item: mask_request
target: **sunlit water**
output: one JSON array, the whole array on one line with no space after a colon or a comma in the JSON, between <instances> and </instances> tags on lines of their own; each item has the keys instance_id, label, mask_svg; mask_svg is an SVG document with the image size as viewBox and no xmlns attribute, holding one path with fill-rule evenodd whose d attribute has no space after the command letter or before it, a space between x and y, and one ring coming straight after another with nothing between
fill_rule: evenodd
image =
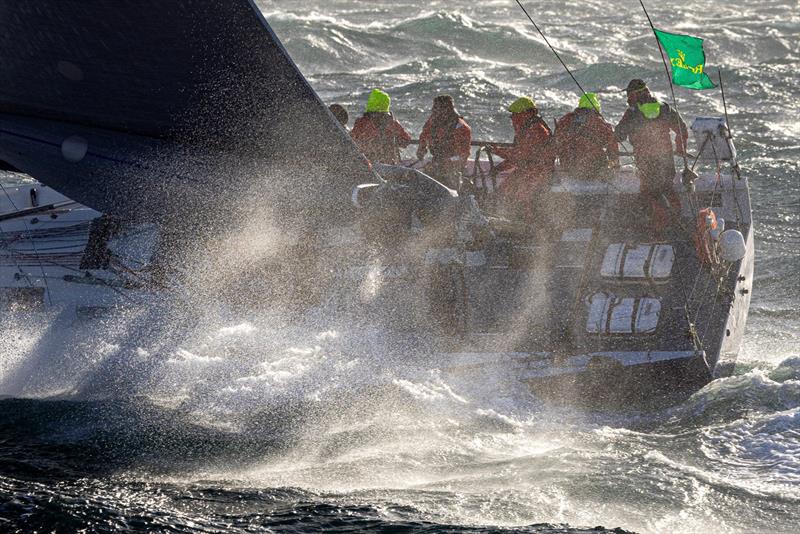
<instances>
[{"instance_id":1,"label":"sunlit water","mask_svg":"<svg viewBox=\"0 0 800 534\"><path fill-rule=\"evenodd\" d=\"M498 374L457 381L436 371L436 363L376 331L337 323L325 315L291 323L266 313L243 317L210 306L199 320L186 321L172 310L132 311L89 332L65 328L57 316L4 325L0 346L0 395L17 398L0 402L0 529L54 529L220 531L351 529L527 528L547 532L602 526L644 532L793 532L800 521L800 362L800 236L798 81L800 15L794 2L694 1L669 8L653 5L650 11L658 26L705 37L709 72L723 68L733 131L744 171L751 179L757 243L756 278L747 336L735 376L714 382L683 404L648 413L597 412L544 405L510 377ZM517 94L530 93L550 119L574 107L576 88L510 1L293 2L260 2L277 33L325 101L344 103L355 117L374 85L391 91L396 116L417 134L435 93L449 92L479 138L511 140L505 105ZM613 121L625 110L621 89L631 77L643 77L664 95L663 69L637 2L531 2L532 12L587 90L603 89L603 112ZM720 93L678 90L679 107L684 116L720 114Z\"/></svg>"}]
</instances>

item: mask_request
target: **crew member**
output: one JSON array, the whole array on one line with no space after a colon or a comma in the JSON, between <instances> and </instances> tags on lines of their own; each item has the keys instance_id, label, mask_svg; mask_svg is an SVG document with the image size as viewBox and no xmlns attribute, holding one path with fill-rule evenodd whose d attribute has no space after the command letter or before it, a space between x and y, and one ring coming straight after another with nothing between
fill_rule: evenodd
<instances>
[{"instance_id":1,"label":"crew member","mask_svg":"<svg viewBox=\"0 0 800 534\"><path fill-rule=\"evenodd\" d=\"M618 146L613 127L601 117L599 99L595 93L585 93L580 99L577 108L557 121L555 136L561 168L574 177L593 180L610 178L609 167L619 167Z\"/></svg>"},{"instance_id":2,"label":"crew member","mask_svg":"<svg viewBox=\"0 0 800 534\"><path fill-rule=\"evenodd\" d=\"M528 97L520 97L508 107L515 133L513 146L507 148L490 145L490 149L504 160L498 167L499 171L514 169L502 185L501 192L507 200L516 205L522 210L524 218L530 221L534 213L534 196L548 186L554 166L555 153L551 141L552 135L550 129L541 117L534 101Z\"/></svg>"},{"instance_id":3,"label":"crew member","mask_svg":"<svg viewBox=\"0 0 800 534\"><path fill-rule=\"evenodd\" d=\"M684 155L688 134L687 127L678 113L666 104L656 101L643 80L635 79L630 81L626 89L628 108L615 129L616 138L621 142L629 138L634 150L634 156L641 185L641 193L643 202L650 207L656 233L660 233L668 226L671 219L669 209L680 210L680 197L675 193L673 185L676 173L671 132L675 133L676 152Z\"/></svg>"},{"instance_id":4,"label":"crew member","mask_svg":"<svg viewBox=\"0 0 800 534\"><path fill-rule=\"evenodd\" d=\"M349 121L349 117L348 113L344 107L338 103L334 103L329 106L329 110L345 130L347 130L347 126Z\"/></svg>"},{"instance_id":5,"label":"crew member","mask_svg":"<svg viewBox=\"0 0 800 534\"><path fill-rule=\"evenodd\" d=\"M422 160L429 150L432 156L432 161L424 168L425 172L447 186L456 190L460 188L461 176L470 154L471 128L461 116L455 110L453 98L449 95L440 95L434 99L431 114L424 126L419 139L419 145L416 155L418 160Z\"/></svg>"},{"instance_id":6,"label":"crew member","mask_svg":"<svg viewBox=\"0 0 800 534\"><path fill-rule=\"evenodd\" d=\"M395 165L400 163L400 149L408 146L411 140L411 136L393 116L390 110L391 99L388 94L378 89L374 89L369 96L365 112L362 116L355 121L351 134L352 138L360 149L372 163L382 163Z\"/></svg>"}]
</instances>

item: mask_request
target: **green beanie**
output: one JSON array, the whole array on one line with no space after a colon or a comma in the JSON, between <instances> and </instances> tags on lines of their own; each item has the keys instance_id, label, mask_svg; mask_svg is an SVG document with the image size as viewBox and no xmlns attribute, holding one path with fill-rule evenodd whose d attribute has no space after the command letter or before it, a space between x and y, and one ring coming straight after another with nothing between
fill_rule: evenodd
<instances>
[{"instance_id":1,"label":"green beanie","mask_svg":"<svg viewBox=\"0 0 800 534\"><path fill-rule=\"evenodd\" d=\"M600 103L597 94L589 92L582 95L580 99L578 104L578 108L595 110L599 113L601 109Z\"/></svg>"},{"instance_id":2,"label":"green beanie","mask_svg":"<svg viewBox=\"0 0 800 534\"><path fill-rule=\"evenodd\" d=\"M369 95L366 108L366 112L379 112L388 113L390 110L390 104L391 100L389 95L379 89L374 89Z\"/></svg>"},{"instance_id":3,"label":"green beanie","mask_svg":"<svg viewBox=\"0 0 800 534\"><path fill-rule=\"evenodd\" d=\"M520 113L537 108L536 104L531 98L527 97L521 97L516 100L508 107L508 111L512 113Z\"/></svg>"}]
</instances>

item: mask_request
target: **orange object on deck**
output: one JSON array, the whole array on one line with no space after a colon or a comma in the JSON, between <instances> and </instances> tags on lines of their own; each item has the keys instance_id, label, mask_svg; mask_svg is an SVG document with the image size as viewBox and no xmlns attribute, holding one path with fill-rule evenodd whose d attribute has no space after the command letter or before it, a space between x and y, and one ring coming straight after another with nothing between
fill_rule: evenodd
<instances>
[{"instance_id":1,"label":"orange object on deck","mask_svg":"<svg viewBox=\"0 0 800 534\"><path fill-rule=\"evenodd\" d=\"M699 210L696 220L696 225L694 239L696 250L701 264L708 265L712 265L718 263L711 234L711 231L717 229L718 224L716 216L713 210L710 207Z\"/></svg>"}]
</instances>

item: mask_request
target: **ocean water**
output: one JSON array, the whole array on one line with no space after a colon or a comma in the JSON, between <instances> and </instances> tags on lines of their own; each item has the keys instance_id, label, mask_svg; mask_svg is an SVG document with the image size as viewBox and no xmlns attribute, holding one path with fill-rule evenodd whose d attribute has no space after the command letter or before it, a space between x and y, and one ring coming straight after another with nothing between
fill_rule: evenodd
<instances>
[{"instance_id":1,"label":"ocean water","mask_svg":"<svg viewBox=\"0 0 800 534\"><path fill-rule=\"evenodd\" d=\"M243 317L215 307L190 322L179 314L136 313L85 332L64 328L58 316L3 325L0 357L0 531L308 532L321 530L398 532L568 532L609 530L643 532L796 532L800 523L800 273L800 74L800 14L795 1L693 0L670 6L653 4L649 9L657 27L705 37L708 72L723 71L730 119L743 170L751 180L757 251L755 284L746 338L735 375L712 383L681 404L653 411L592 410L544 404L503 373L465 382L449 379L374 329L335 323L325 316L294 322L266 311ZM449 92L479 138L512 139L505 106L518 94L533 95L546 117L556 118L576 105L576 87L511 1L282 1L258 2L271 24L323 100L345 104L354 118L375 85L390 90L396 117L418 134L434 95ZM626 106L620 90L632 76L644 78L664 97L667 87L652 36L637 2L586 1L574 2L528 1L531 13L587 90L601 90L604 115L617 120ZM723 105L717 91L676 91L683 116L721 114ZM153 330L159 320L171 327Z\"/></svg>"}]
</instances>

